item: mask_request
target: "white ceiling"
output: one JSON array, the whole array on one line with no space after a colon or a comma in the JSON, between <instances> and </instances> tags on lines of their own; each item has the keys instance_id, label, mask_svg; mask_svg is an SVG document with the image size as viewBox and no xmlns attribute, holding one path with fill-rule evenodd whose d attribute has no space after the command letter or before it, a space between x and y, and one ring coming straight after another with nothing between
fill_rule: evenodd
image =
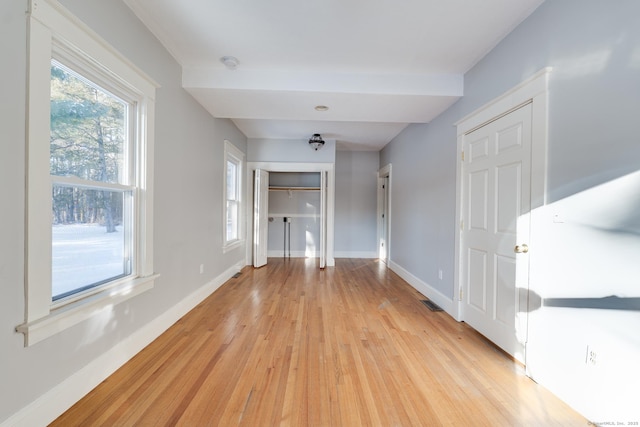
<instances>
[{"instance_id":1,"label":"white ceiling","mask_svg":"<svg viewBox=\"0 0 640 427\"><path fill-rule=\"evenodd\" d=\"M505 36L541 4L543 0L322 0L124 0L183 67L183 87L215 117L231 119L248 138L265 139L307 139L314 133L321 133L324 138L336 139L340 150L379 150L411 123L428 123L463 95L463 75ZM224 55L236 56L240 63L235 70L227 69L219 60ZM322 112L314 110L315 105L326 105L330 110Z\"/></svg>"}]
</instances>

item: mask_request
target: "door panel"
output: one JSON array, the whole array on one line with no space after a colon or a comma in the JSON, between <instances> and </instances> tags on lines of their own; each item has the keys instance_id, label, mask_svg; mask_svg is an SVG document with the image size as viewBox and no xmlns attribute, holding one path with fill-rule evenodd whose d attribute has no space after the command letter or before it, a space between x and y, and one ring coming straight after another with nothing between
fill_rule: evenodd
<instances>
[{"instance_id":1,"label":"door panel","mask_svg":"<svg viewBox=\"0 0 640 427\"><path fill-rule=\"evenodd\" d=\"M470 163L472 163L488 156L489 138L483 136L482 138L469 142L469 146L468 151L469 155L468 158Z\"/></svg>"},{"instance_id":2,"label":"door panel","mask_svg":"<svg viewBox=\"0 0 640 427\"><path fill-rule=\"evenodd\" d=\"M519 196L521 185L521 164L517 163L498 167L497 169L496 210L496 230L500 233L507 233L515 235L517 231L517 225L515 220L519 215L521 211Z\"/></svg>"},{"instance_id":3,"label":"door panel","mask_svg":"<svg viewBox=\"0 0 640 427\"><path fill-rule=\"evenodd\" d=\"M496 270L495 297L495 319L507 327L514 322L515 316L515 305L514 305L516 293L513 285L513 281L515 277L515 263L513 258L499 255L496 255L495 272Z\"/></svg>"},{"instance_id":4,"label":"door panel","mask_svg":"<svg viewBox=\"0 0 640 427\"><path fill-rule=\"evenodd\" d=\"M269 176L268 172L260 169L256 169L254 175L254 211L253 266L260 267L267 264L268 236L268 196Z\"/></svg>"},{"instance_id":5,"label":"door panel","mask_svg":"<svg viewBox=\"0 0 640 427\"><path fill-rule=\"evenodd\" d=\"M498 154L501 154L511 149L517 149L521 148L522 144L522 127L520 123L514 125L498 131L496 133L496 145Z\"/></svg>"},{"instance_id":6,"label":"door panel","mask_svg":"<svg viewBox=\"0 0 640 427\"><path fill-rule=\"evenodd\" d=\"M488 172L485 170L480 171L469 174L469 224L470 228L475 230L486 231L488 227L487 212Z\"/></svg>"},{"instance_id":7,"label":"door panel","mask_svg":"<svg viewBox=\"0 0 640 427\"><path fill-rule=\"evenodd\" d=\"M463 162L463 200L466 205L463 209L462 258L463 319L469 324L517 359L524 362L524 343L526 339L526 323L519 323L518 314L520 290L528 291L528 254L514 252L514 246L529 242L529 229L531 149L531 105L528 104L464 136L463 146L464 152L468 153L467 162Z\"/></svg>"},{"instance_id":8,"label":"door panel","mask_svg":"<svg viewBox=\"0 0 640 427\"><path fill-rule=\"evenodd\" d=\"M470 248L468 255L468 278L475 278L474 286L469 289L468 297L468 301L472 308L482 313L486 313L486 300L487 290L486 286L487 268L487 252L476 249Z\"/></svg>"}]
</instances>

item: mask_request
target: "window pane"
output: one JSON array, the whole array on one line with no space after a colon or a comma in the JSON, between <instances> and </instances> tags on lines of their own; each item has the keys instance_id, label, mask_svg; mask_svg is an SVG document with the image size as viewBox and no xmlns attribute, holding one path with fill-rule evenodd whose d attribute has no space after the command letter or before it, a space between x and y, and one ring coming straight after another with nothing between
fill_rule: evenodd
<instances>
[{"instance_id":1,"label":"window pane","mask_svg":"<svg viewBox=\"0 0 640 427\"><path fill-rule=\"evenodd\" d=\"M52 260L52 295L55 300L130 274L130 267L128 262L129 234L124 222L126 193L102 190L92 190L68 187L54 186L53 191Z\"/></svg>"},{"instance_id":2,"label":"window pane","mask_svg":"<svg viewBox=\"0 0 640 427\"><path fill-rule=\"evenodd\" d=\"M227 241L238 240L238 203L234 201L227 201L227 216L226 239Z\"/></svg>"},{"instance_id":3,"label":"window pane","mask_svg":"<svg viewBox=\"0 0 640 427\"><path fill-rule=\"evenodd\" d=\"M226 192L226 196L227 200L237 200L236 194L237 176L237 165L233 162L228 160L227 163Z\"/></svg>"},{"instance_id":4,"label":"window pane","mask_svg":"<svg viewBox=\"0 0 640 427\"><path fill-rule=\"evenodd\" d=\"M86 180L125 184L124 156L127 131L126 130L127 104L114 96L55 61L51 63L51 126L50 149L50 174L60 176L75 176Z\"/></svg>"}]
</instances>

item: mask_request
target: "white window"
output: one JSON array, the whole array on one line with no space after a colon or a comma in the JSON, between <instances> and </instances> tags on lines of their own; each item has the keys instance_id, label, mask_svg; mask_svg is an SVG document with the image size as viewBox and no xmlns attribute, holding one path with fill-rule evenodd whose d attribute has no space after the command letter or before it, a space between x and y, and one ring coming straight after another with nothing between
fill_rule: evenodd
<instances>
[{"instance_id":1,"label":"white window","mask_svg":"<svg viewBox=\"0 0 640 427\"><path fill-rule=\"evenodd\" d=\"M133 66L53 0L31 3L29 31L27 209L27 237L26 320L17 330L25 334L25 345L31 345L90 317L102 308L119 303L153 287L153 249L152 180L154 99L156 84Z\"/></svg>"},{"instance_id":2,"label":"white window","mask_svg":"<svg viewBox=\"0 0 640 427\"><path fill-rule=\"evenodd\" d=\"M97 83L93 72L80 74L74 71L75 61L63 62L53 58L51 68L50 172L52 185L52 301L61 301L118 279L130 276L134 270L135 254L133 243L133 214L136 206L135 155L132 149L136 145L135 128L137 109L135 98L125 92L115 95Z\"/></svg>"},{"instance_id":3,"label":"white window","mask_svg":"<svg viewBox=\"0 0 640 427\"><path fill-rule=\"evenodd\" d=\"M233 249L241 245L243 241L242 230L242 180L243 172L244 154L231 143L225 140L224 192L225 196L224 213L224 228L223 232L224 240L223 245L224 251Z\"/></svg>"}]
</instances>

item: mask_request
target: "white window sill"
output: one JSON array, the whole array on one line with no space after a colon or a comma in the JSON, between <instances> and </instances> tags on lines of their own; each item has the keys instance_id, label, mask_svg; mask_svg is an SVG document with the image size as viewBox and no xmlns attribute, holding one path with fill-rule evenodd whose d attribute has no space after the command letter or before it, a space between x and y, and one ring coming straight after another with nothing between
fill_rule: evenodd
<instances>
[{"instance_id":1,"label":"white window sill","mask_svg":"<svg viewBox=\"0 0 640 427\"><path fill-rule=\"evenodd\" d=\"M65 305L51 310L50 314L34 321L22 324L16 327L16 331L25 334L25 346L30 346L37 343L98 314L102 311L134 297L153 288L155 280L160 274L156 274L145 277L126 281L118 285Z\"/></svg>"},{"instance_id":2,"label":"white window sill","mask_svg":"<svg viewBox=\"0 0 640 427\"><path fill-rule=\"evenodd\" d=\"M230 242L223 246L223 253L226 253L241 247L243 246L245 241L243 240L235 240L237 241Z\"/></svg>"}]
</instances>

